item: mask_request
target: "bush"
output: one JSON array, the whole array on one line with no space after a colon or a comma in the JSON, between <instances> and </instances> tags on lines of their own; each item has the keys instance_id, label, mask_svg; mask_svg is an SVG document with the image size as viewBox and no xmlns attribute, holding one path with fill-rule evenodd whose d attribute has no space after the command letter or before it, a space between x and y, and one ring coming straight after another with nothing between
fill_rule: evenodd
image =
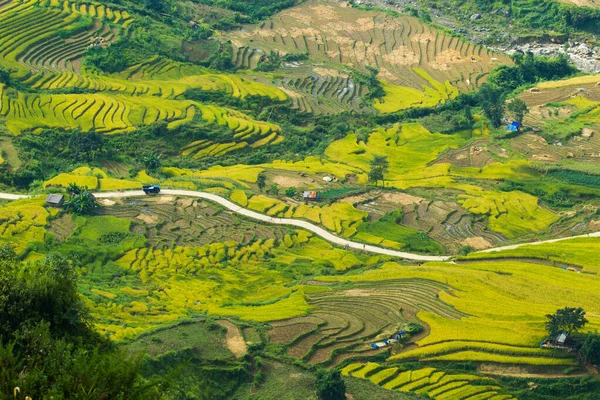
<instances>
[{"instance_id":1,"label":"bush","mask_svg":"<svg viewBox=\"0 0 600 400\"><path fill-rule=\"evenodd\" d=\"M346 393L346 387L339 371L337 370L321 370L323 369L317 371L315 385L317 389L317 396L322 400L345 400L346 398L345 391Z\"/></svg>"}]
</instances>

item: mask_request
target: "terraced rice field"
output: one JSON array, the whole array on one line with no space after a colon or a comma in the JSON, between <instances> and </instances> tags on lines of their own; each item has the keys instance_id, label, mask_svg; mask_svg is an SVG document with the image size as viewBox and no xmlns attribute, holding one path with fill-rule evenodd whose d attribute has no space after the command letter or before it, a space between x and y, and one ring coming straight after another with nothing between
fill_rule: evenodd
<instances>
[{"instance_id":1,"label":"terraced rice field","mask_svg":"<svg viewBox=\"0 0 600 400\"><path fill-rule=\"evenodd\" d=\"M316 72L302 77L295 77L287 78L282 82L283 86L288 92L293 103L293 107L302 112L312 113L316 115L334 113L350 110L358 110L360 106L361 97L367 93L367 89L361 85L353 81L348 75L336 73L332 75L324 74L324 76Z\"/></svg>"},{"instance_id":2,"label":"terraced rice field","mask_svg":"<svg viewBox=\"0 0 600 400\"><path fill-rule=\"evenodd\" d=\"M562 102L578 96L582 96L596 102L600 101L600 77L595 75L591 76L586 76L556 81L540 83L536 87L522 93L519 97L525 101L530 108L553 102Z\"/></svg>"},{"instance_id":3,"label":"terraced rice field","mask_svg":"<svg viewBox=\"0 0 600 400\"><path fill-rule=\"evenodd\" d=\"M130 219L134 224L131 231L144 235L152 248L161 250L172 249L179 246L202 246L217 242L233 241L243 244L247 244L255 240L266 240L270 239L283 240L288 233L284 227L265 227L238 218L214 205L195 200L189 199L157 198L159 199L135 199L106 208L105 214Z\"/></svg>"},{"instance_id":4,"label":"terraced rice field","mask_svg":"<svg viewBox=\"0 0 600 400\"><path fill-rule=\"evenodd\" d=\"M403 279L425 279L446 285L453 289L441 291L436 299L445 303L462 316L446 317L424 310L418 312L417 317L429 327L428 335L415 341L418 346L409 347L389 358L389 362L424 361L471 361L479 363L510 364L551 367L576 366L577 362L572 353L564 352L559 353L539 347L539 342L546 337L543 315L560 307L564 303L586 304L591 323L587 330L594 331L600 322L597 318L596 292L598 277L592 274L580 274L546 265L510 260L500 262L479 260L464 264L450 264L430 263L420 266L403 266L392 263L385 264L382 268L351 277L322 277L318 279L327 282L352 282L364 284L368 282L376 288L390 280ZM578 247L574 243L573 252Z\"/></svg>"},{"instance_id":5,"label":"terraced rice field","mask_svg":"<svg viewBox=\"0 0 600 400\"><path fill-rule=\"evenodd\" d=\"M492 379L476 375L464 374L453 374L431 368L426 368L415 370L404 370L396 367L374 363L355 363L347 365L342 371L343 375L367 380L386 389L413 393L435 399L461 400L465 399L476 400L508 400L515 399L512 395L503 393L498 383Z\"/></svg>"},{"instance_id":6,"label":"terraced rice field","mask_svg":"<svg viewBox=\"0 0 600 400\"><path fill-rule=\"evenodd\" d=\"M273 328L269 332L272 341L287 345L289 355L301 359L310 364L336 365L346 359L355 358L363 358L386 351L386 349L373 350L370 345L379 338L386 338L405 323L413 321L419 310L426 310L446 318L457 319L464 315L436 298L441 290L450 290L445 285L430 281L418 279L416 280L390 281L380 282L377 286L366 283L357 284L346 288L329 291L322 291L308 295L308 303L317 309L308 316L272 324Z\"/></svg>"},{"instance_id":7,"label":"terraced rice field","mask_svg":"<svg viewBox=\"0 0 600 400\"><path fill-rule=\"evenodd\" d=\"M380 78L394 85L421 90L439 91L438 87L432 86L432 80L444 86L444 81L461 90L474 89L483 82L487 73L499 62L511 63L507 57L493 53L481 46L468 43L456 38L447 36L412 17L393 17L381 12L357 10L338 2L320 2L310 1L278 14L257 27L247 26L229 35L234 47L233 61L238 67L255 69L262 57L272 50L288 53L308 52L311 61L343 70L344 65L359 68L369 65L376 66L380 71Z\"/></svg>"},{"instance_id":8,"label":"terraced rice field","mask_svg":"<svg viewBox=\"0 0 600 400\"><path fill-rule=\"evenodd\" d=\"M17 135L26 130L37 132L44 128L78 129L106 133L125 133L158 121L166 121L170 130L199 119L224 126L233 132L233 139L224 140L217 138L191 143L182 149L183 155L196 158L221 155L250 146L255 147L279 143L284 139L278 126L265 122L257 121L238 111L180 99L187 89L219 91L241 99L249 95L262 96L278 101L287 100L287 94L273 86L256 82L252 77L209 73L203 68L154 57L113 77L79 69L82 57L92 42L103 41L105 47L118 38L128 34L129 26L134 20L128 12L96 3L77 3L54 0L11 1L5 2L0 10L0 58L15 70L13 77L35 90L22 92L0 85L0 116L6 117L6 124L10 132ZM80 94L54 94L58 91L72 90Z\"/></svg>"},{"instance_id":9,"label":"terraced rice field","mask_svg":"<svg viewBox=\"0 0 600 400\"><path fill-rule=\"evenodd\" d=\"M101 36L108 44L127 33L127 27L134 21L128 12L96 3L82 3L54 0L39 0L21 1L17 0L0 8L0 35L4 38L0 43L0 56L6 60L22 64L32 71L78 71L84 54L91 42Z\"/></svg>"},{"instance_id":10,"label":"terraced rice field","mask_svg":"<svg viewBox=\"0 0 600 400\"><path fill-rule=\"evenodd\" d=\"M43 199L28 199L26 200L19 200L0 207L0 244L5 243L9 243L14 246L18 254L22 254L28 246L36 242L43 243L45 235L45 227L49 219L58 213L57 209L45 209Z\"/></svg>"}]
</instances>

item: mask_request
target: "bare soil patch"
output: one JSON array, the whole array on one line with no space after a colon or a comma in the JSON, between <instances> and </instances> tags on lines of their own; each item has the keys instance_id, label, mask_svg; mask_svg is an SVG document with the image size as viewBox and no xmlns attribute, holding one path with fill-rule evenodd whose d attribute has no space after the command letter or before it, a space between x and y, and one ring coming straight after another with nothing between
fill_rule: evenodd
<instances>
[{"instance_id":1,"label":"bare soil patch","mask_svg":"<svg viewBox=\"0 0 600 400\"><path fill-rule=\"evenodd\" d=\"M343 295L351 297L368 297L376 293L372 290L356 289L351 289L343 292L342 293Z\"/></svg>"},{"instance_id":2,"label":"bare soil patch","mask_svg":"<svg viewBox=\"0 0 600 400\"><path fill-rule=\"evenodd\" d=\"M240 331L238 327L234 324L227 320L217 320L216 322L227 330L226 337L226 345L229 350L234 354L237 359L243 356L247 353L247 349L246 344Z\"/></svg>"},{"instance_id":3,"label":"bare soil patch","mask_svg":"<svg viewBox=\"0 0 600 400\"><path fill-rule=\"evenodd\" d=\"M493 246L489 241L482 237L471 237L466 239L461 243L465 246L470 246L478 250L489 248Z\"/></svg>"},{"instance_id":4,"label":"bare soil patch","mask_svg":"<svg viewBox=\"0 0 600 400\"><path fill-rule=\"evenodd\" d=\"M159 222L160 220L160 218L158 216L154 215L150 215L142 213L143 214L139 214L136 218L142 221L147 224L155 224Z\"/></svg>"},{"instance_id":5,"label":"bare soil patch","mask_svg":"<svg viewBox=\"0 0 600 400\"><path fill-rule=\"evenodd\" d=\"M276 175L271 178L272 182L284 188L294 187L301 189L312 187L321 187L320 183L314 178L308 176L304 177L292 175Z\"/></svg>"},{"instance_id":6,"label":"bare soil patch","mask_svg":"<svg viewBox=\"0 0 600 400\"><path fill-rule=\"evenodd\" d=\"M489 375L509 376L523 378L561 378L587 375L584 371L578 372L571 374L566 374L556 371L543 371L549 367L546 367L542 370L541 367L528 367L513 365L504 365L482 363L478 367L479 372Z\"/></svg>"},{"instance_id":7,"label":"bare soil patch","mask_svg":"<svg viewBox=\"0 0 600 400\"><path fill-rule=\"evenodd\" d=\"M420 203L423 199L419 197L407 194L408 193L385 193L380 196L382 200L393 204L402 205L407 205L416 204Z\"/></svg>"}]
</instances>

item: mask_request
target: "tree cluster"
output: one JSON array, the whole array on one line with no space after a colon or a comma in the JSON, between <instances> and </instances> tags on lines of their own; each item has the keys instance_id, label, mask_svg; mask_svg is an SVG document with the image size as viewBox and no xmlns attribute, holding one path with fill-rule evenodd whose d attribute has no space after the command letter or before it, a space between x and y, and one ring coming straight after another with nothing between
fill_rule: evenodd
<instances>
[{"instance_id":1,"label":"tree cluster","mask_svg":"<svg viewBox=\"0 0 600 400\"><path fill-rule=\"evenodd\" d=\"M43 260L33 263L21 263L12 248L3 245L0 249L0 337L0 398L12 398L15 386L20 388L20 395L38 399L48 398L63 399L153 399L159 396L159 388L143 380L139 373L140 359L130 359L114 349L91 329L88 313L77 290L73 268L69 261L59 254L50 254Z\"/></svg>"}]
</instances>

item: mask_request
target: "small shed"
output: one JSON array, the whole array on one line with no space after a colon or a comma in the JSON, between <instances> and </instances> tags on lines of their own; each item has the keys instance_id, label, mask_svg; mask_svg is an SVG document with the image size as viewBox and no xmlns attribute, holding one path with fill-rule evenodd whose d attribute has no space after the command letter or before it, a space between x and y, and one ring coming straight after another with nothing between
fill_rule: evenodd
<instances>
[{"instance_id":1,"label":"small shed","mask_svg":"<svg viewBox=\"0 0 600 400\"><path fill-rule=\"evenodd\" d=\"M303 194L303 198L304 200L308 200L315 201L319 199L319 193L316 191L304 191Z\"/></svg>"},{"instance_id":2,"label":"small shed","mask_svg":"<svg viewBox=\"0 0 600 400\"><path fill-rule=\"evenodd\" d=\"M64 195L60 194L49 194L46 199L46 204L53 207L62 207L64 203Z\"/></svg>"},{"instance_id":3,"label":"small shed","mask_svg":"<svg viewBox=\"0 0 600 400\"><path fill-rule=\"evenodd\" d=\"M334 180L335 179L329 176L326 176L322 178L324 180L322 181L329 182L333 182Z\"/></svg>"},{"instance_id":4,"label":"small shed","mask_svg":"<svg viewBox=\"0 0 600 400\"><path fill-rule=\"evenodd\" d=\"M556 342L560 345L564 345L568 336L569 335L565 332L561 332L557 337Z\"/></svg>"}]
</instances>

